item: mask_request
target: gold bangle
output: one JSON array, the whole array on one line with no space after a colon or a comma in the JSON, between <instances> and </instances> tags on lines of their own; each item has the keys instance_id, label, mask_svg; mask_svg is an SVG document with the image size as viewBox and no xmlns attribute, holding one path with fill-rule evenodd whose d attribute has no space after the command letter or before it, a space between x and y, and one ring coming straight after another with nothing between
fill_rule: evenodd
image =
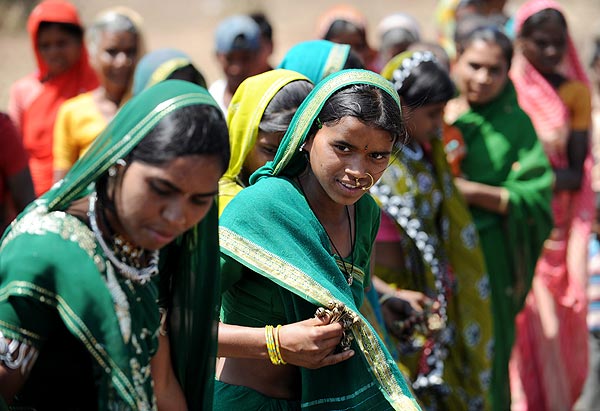
<instances>
[{"instance_id":1,"label":"gold bangle","mask_svg":"<svg viewBox=\"0 0 600 411\"><path fill-rule=\"evenodd\" d=\"M273 326L269 325L265 325L265 336L267 348L267 353L268 351L269 358L273 364L276 364L277 360L275 352L275 347L273 337Z\"/></svg>"},{"instance_id":2,"label":"gold bangle","mask_svg":"<svg viewBox=\"0 0 600 411\"><path fill-rule=\"evenodd\" d=\"M275 351L279 364L284 364L282 365L288 364L283 360L280 349L279 332L282 327L281 325L277 325L277 326L274 330L274 335Z\"/></svg>"},{"instance_id":3,"label":"gold bangle","mask_svg":"<svg viewBox=\"0 0 600 411\"><path fill-rule=\"evenodd\" d=\"M500 194L499 207L499 212L504 214L507 210L509 203L510 194L508 190L505 188L501 188Z\"/></svg>"}]
</instances>

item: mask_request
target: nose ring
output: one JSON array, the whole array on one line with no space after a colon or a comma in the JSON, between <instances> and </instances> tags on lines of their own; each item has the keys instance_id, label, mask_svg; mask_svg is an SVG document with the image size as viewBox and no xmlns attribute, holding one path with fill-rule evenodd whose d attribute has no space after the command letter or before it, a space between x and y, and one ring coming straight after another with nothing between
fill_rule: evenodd
<instances>
[{"instance_id":1,"label":"nose ring","mask_svg":"<svg viewBox=\"0 0 600 411\"><path fill-rule=\"evenodd\" d=\"M370 179L371 180L369 185L367 186L362 187L363 192L364 191L368 191L374 184L374 178L369 172L365 173ZM357 180L358 182L358 179Z\"/></svg>"}]
</instances>

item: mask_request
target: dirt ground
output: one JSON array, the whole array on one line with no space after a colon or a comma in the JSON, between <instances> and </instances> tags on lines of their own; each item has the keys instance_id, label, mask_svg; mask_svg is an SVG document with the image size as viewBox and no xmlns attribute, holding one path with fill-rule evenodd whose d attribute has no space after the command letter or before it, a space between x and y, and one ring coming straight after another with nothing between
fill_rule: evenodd
<instances>
[{"instance_id":1,"label":"dirt ground","mask_svg":"<svg viewBox=\"0 0 600 411\"><path fill-rule=\"evenodd\" d=\"M272 63L277 64L289 47L300 41L314 38L315 25L319 15L328 8L341 2L340 0L133 0L111 1L83 0L71 0L79 9L84 23L89 23L99 11L111 6L122 5L130 7L139 12L144 19L144 29L148 50L163 47L176 47L188 53L195 61L210 83L218 78L220 73L213 54L213 33L219 21L229 14L251 12L260 10L266 13L274 26L275 48ZM5 110L8 102L8 89L13 82L34 69L34 59L29 40L24 28L19 29L18 24L10 24L18 28L0 30L0 110ZM401 11L413 15L422 24L423 38L435 39L433 16L436 0L347 0L346 3L354 5L364 12L369 22L369 36L373 46L377 45L375 28L380 20L388 14ZM600 0L570 0L563 2L572 31L583 56L587 56L589 43L600 22ZM507 6L509 12L514 11L524 0L509 0ZM17 19L12 15L5 15L5 19Z\"/></svg>"}]
</instances>

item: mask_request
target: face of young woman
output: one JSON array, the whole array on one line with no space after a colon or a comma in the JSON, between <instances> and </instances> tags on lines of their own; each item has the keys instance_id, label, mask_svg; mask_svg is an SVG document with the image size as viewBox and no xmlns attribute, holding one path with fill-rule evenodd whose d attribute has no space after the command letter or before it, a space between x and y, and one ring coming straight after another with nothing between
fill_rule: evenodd
<instances>
[{"instance_id":1,"label":"face of young woman","mask_svg":"<svg viewBox=\"0 0 600 411\"><path fill-rule=\"evenodd\" d=\"M284 133L282 132L268 133L259 131L254 147L247 156L243 166L241 176L243 181L247 184L250 175L269 161L273 160L283 137Z\"/></svg>"},{"instance_id":2,"label":"face of young woman","mask_svg":"<svg viewBox=\"0 0 600 411\"><path fill-rule=\"evenodd\" d=\"M129 87L137 61L138 51L138 37L136 34L124 31L110 32L112 31L104 31L100 36L95 64L100 78L101 83L105 86L120 87L124 88Z\"/></svg>"},{"instance_id":3,"label":"face of young woman","mask_svg":"<svg viewBox=\"0 0 600 411\"><path fill-rule=\"evenodd\" d=\"M81 53L81 40L73 35L68 33L56 25L51 25L39 31L37 37L37 48L43 61L48 65L48 76L51 77L59 75L67 71L80 59Z\"/></svg>"},{"instance_id":4,"label":"face of young woman","mask_svg":"<svg viewBox=\"0 0 600 411\"><path fill-rule=\"evenodd\" d=\"M114 201L120 224L111 223L115 229L133 243L149 250L156 250L163 247L204 218L211 206L218 189L218 181L222 174L222 164L217 156L193 155L175 158L162 166L154 166L135 161L119 174Z\"/></svg>"},{"instance_id":5,"label":"face of young woman","mask_svg":"<svg viewBox=\"0 0 600 411\"><path fill-rule=\"evenodd\" d=\"M541 24L533 30L530 36L519 38L519 45L523 55L533 66L537 70L543 74L551 74L556 71L557 66L560 64L565 54L567 43L567 34L565 28L558 20L552 19Z\"/></svg>"},{"instance_id":6,"label":"face of young woman","mask_svg":"<svg viewBox=\"0 0 600 411\"><path fill-rule=\"evenodd\" d=\"M443 123L443 112L445 105L444 101L439 103L429 104L413 109L404 109L407 130L410 136L416 141L421 144L426 143L440 135Z\"/></svg>"},{"instance_id":7,"label":"face of young woman","mask_svg":"<svg viewBox=\"0 0 600 411\"><path fill-rule=\"evenodd\" d=\"M466 97L469 103L476 104L484 104L489 102L499 95L503 89L508 79L508 64L499 45L481 40L475 40L469 46L459 57L454 70L455 79L462 95Z\"/></svg>"},{"instance_id":8,"label":"face of young woman","mask_svg":"<svg viewBox=\"0 0 600 411\"><path fill-rule=\"evenodd\" d=\"M325 206L331 202L343 205L352 205L366 192L360 187L368 187L373 182L367 173L373 176L374 183L379 179L387 167L393 147L393 137L389 132L366 125L354 117L348 116L341 119L337 124L330 126L325 125L317 131L316 135L308 140L304 148L309 154L311 172L307 176L316 179L319 188L317 201L322 201L321 205ZM359 183L357 188L357 178Z\"/></svg>"}]
</instances>

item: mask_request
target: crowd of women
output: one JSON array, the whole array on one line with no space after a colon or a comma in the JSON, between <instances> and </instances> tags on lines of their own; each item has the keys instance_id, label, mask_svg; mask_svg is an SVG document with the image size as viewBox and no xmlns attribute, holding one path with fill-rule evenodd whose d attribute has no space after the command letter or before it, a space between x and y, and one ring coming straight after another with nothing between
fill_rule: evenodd
<instances>
[{"instance_id":1,"label":"crowd of women","mask_svg":"<svg viewBox=\"0 0 600 411\"><path fill-rule=\"evenodd\" d=\"M85 31L74 6L64 0L44 0L32 11L27 24L39 69L12 85L8 115L1 115L0 222L5 230L0 244L0 410L330 410L334 409L492 411L599 410L600 394L599 238L596 234L592 137L592 88L569 34L566 13L554 0L529 0L512 16L504 15L504 1L440 1L439 16L444 25L439 42L423 42L418 22L402 12L388 16L379 24L380 50L369 47L366 19L349 5L332 8L318 22L318 38L294 45L275 69L269 65L273 32L264 14L225 18L216 31L215 51L225 77L210 87L190 57L178 49L147 50L141 15L123 6L104 10ZM590 66L600 78L600 37Z\"/></svg>"}]
</instances>

